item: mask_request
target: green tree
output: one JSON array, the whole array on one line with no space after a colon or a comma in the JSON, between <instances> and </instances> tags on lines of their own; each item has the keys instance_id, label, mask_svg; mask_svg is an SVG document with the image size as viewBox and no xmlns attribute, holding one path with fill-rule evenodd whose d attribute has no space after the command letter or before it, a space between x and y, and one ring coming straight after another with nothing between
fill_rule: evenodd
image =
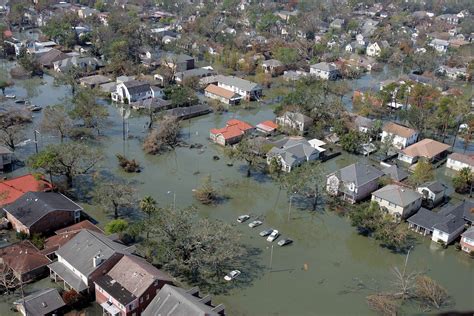
<instances>
[{"instance_id":1,"label":"green tree","mask_svg":"<svg viewBox=\"0 0 474 316\"><path fill-rule=\"evenodd\" d=\"M105 233L108 235L119 233L119 234L123 233L127 230L128 226L128 222L126 220L122 219L114 219L106 224L104 230L105 228Z\"/></svg>"},{"instance_id":2,"label":"green tree","mask_svg":"<svg viewBox=\"0 0 474 316\"><path fill-rule=\"evenodd\" d=\"M42 170L51 176L64 176L67 181L67 187L70 188L73 186L73 181L76 176L86 174L98 164L102 160L102 155L100 151L82 143L76 142L68 142L59 144L49 145L43 150L29 158L27 163L30 168L37 170Z\"/></svg>"},{"instance_id":3,"label":"green tree","mask_svg":"<svg viewBox=\"0 0 474 316\"><path fill-rule=\"evenodd\" d=\"M31 117L27 115L22 111L17 109L11 109L6 112L0 115L0 143L8 147L14 151L16 146L19 142L24 140L24 132L26 123L31 122Z\"/></svg>"},{"instance_id":4,"label":"green tree","mask_svg":"<svg viewBox=\"0 0 474 316\"><path fill-rule=\"evenodd\" d=\"M265 13L260 19L257 25L257 30L261 32L269 32L273 26L275 26L278 20L278 18L271 12L267 12L269 13Z\"/></svg>"},{"instance_id":5,"label":"green tree","mask_svg":"<svg viewBox=\"0 0 474 316\"><path fill-rule=\"evenodd\" d=\"M266 153L262 151L264 147L262 142L256 139L252 139L244 138L235 147L231 148L232 147L226 148L226 154L232 159L242 160L246 161L247 165L247 177L251 177L251 169L257 164L262 161L262 156Z\"/></svg>"},{"instance_id":6,"label":"green tree","mask_svg":"<svg viewBox=\"0 0 474 316\"><path fill-rule=\"evenodd\" d=\"M432 166L431 163L430 163L423 159L419 160L415 167L413 174L411 175L409 179L412 184L417 186L426 182L430 181L434 179L434 171Z\"/></svg>"},{"instance_id":7,"label":"green tree","mask_svg":"<svg viewBox=\"0 0 474 316\"><path fill-rule=\"evenodd\" d=\"M350 153L357 153L361 146L363 142L363 136L358 132L354 130L350 130L349 132L345 134L340 137L340 144L342 148L346 151Z\"/></svg>"},{"instance_id":8,"label":"green tree","mask_svg":"<svg viewBox=\"0 0 474 316\"><path fill-rule=\"evenodd\" d=\"M290 65L294 64L298 61L299 57L298 52L295 48L287 47L278 47L274 53L274 57L285 65Z\"/></svg>"},{"instance_id":9,"label":"green tree","mask_svg":"<svg viewBox=\"0 0 474 316\"><path fill-rule=\"evenodd\" d=\"M93 199L95 203L99 205L104 211L113 210L114 219L118 219L120 210L131 207L135 204L136 200L136 192L129 183L124 183L113 181L115 182L102 182L97 185L92 193Z\"/></svg>"},{"instance_id":10,"label":"green tree","mask_svg":"<svg viewBox=\"0 0 474 316\"><path fill-rule=\"evenodd\" d=\"M100 134L100 130L104 125L107 119L109 114L106 107L102 105L96 103L95 95L91 93L87 90L81 90L74 96L73 101L73 107L69 114L72 119L78 120L82 122L86 128L95 129L99 135Z\"/></svg>"},{"instance_id":11,"label":"green tree","mask_svg":"<svg viewBox=\"0 0 474 316\"><path fill-rule=\"evenodd\" d=\"M462 168L452 180L455 191L459 193L466 193L471 192L472 188L474 184L474 174L469 167L464 167L466 168Z\"/></svg>"},{"instance_id":12,"label":"green tree","mask_svg":"<svg viewBox=\"0 0 474 316\"><path fill-rule=\"evenodd\" d=\"M169 149L174 149L178 143L180 130L180 125L178 119L175 117L166 117L160 121L159 128L151 130L145 139L143 144L143 148L146 153L155 155L163 152Z\"/></svg>"},{"instance_id":13,"label":"green tree","mask_svg":"<svg viewBox=\"0 0 474 316\"><path fill-rule=\"evenodd\" d=\"M42 120L40 124L40 130L45 133L58 136L60 137L61 142L63 142L64 138L69 136L70 132L73 127L73 123L66 110L64 105L60 104L48 106L44 109Z\"/></svg>"},{"instance_id":14,"label":"green tree","mask_svg":"<svg viewBox=\"0 0 474 316\"><path fill-rule=\"evenodd\" d=\"M209 175L203 178L201 186L197 189L195 190L194 195L197 200L201 203L207 205L215 203L219 196L218 192L217 192L212 183L212 177Z\"/></svg>"},{"instance_id":15,"label":"green tree","mask_svg":"<svg viewBox=\"0 0 474 316\"><path fill-rule=\"evenodd\" d=\"M152 224L151 222L156 213L160 210L159 209L157 205L157 201L152 197L150 196L146 196L140 201L139 206L142 212L146 214L147 218L147 224L145 225L146 229L147 227L146 234L147 241L149 239L150 231L148 228L151 228Z\"/></svg>"}]
</instances>

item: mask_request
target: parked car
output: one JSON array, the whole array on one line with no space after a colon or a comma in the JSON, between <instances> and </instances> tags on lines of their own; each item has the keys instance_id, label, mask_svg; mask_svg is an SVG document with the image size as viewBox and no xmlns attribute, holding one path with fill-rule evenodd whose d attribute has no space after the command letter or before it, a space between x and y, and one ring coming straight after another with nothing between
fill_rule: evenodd
<instances>
[{"instance_id":1,"label":"parked car","mask_svg":"<svg viewBox=\"0 0 474 316\"><path fill-rule=\"evenodd\" d=\"M283 246L288 245L294 242L292 241L294 240L292 240L288 238L285 238L281 240L277 243L279 246Z\"/></svg>"},{"instance_id":2,"label":"parked car","mask_svg":"<svg viewBox=\"0 0 474 316\"><path fill-rule=\"evenodd\" d=\"M262 237L265 237L271 234L274 230L272 229L267 229L262 231L258 234Z\"/></svg>"},{"instance_id":3,"label":"parked car","mask_svg":"<svg viewBox=\"0 0 474 316\"><path fill-rule=\"evenodd\" d=\"M226 281L230 281L238 277L241 273L239 270L234 270L232 271L225 276L224 278Z\"/></svg>"},{"instance_id":4,"label":"parked car","mask_svg":"<svg viewBox=\"0 0 474 316\"><path fill-rule=\"evenodd\" d=\"M273 232L267 237L267 241L272 242L278 238L280 234L279 234L278 230L273 230Z\"/></svg>"},{"instance_id":5,"label":"parked car","mask_svg":"<svg viewBox=\"0 0 474 316\"><path fill-rule=\"evenodd\" d=\"M238 217L237 220L240 223L242 223L248 220L251 217L248 215L242 215Z\"/></svg>"},{"instance_id":6,"label":"parked car","mask_svg":"<svg viewBox=\"0 0 474 316\"><path fill-rule=\"evenodd\" d=\"M254 220L256 221L252 221L251 224L250 222L248 226L252 228L259 226L263 224L263 222L258 220Z\"/></svg>"}]
</instances>

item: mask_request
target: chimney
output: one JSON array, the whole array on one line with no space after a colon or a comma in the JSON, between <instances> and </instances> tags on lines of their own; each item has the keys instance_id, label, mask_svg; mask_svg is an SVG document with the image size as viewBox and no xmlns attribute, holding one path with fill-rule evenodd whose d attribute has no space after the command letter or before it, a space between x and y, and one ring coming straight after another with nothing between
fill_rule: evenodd
<instances>
[{"instance_id":1,"label":"chimney","mask_svg":"<svg viewBox=\"0 0 474 316\"><path fill-rule=\"evenodd\" d=\"M93 259L93 267L95 268L99 266L102 262L102 260L100 256L101 255L96 255Z\"/></svg>"}]
</instances>

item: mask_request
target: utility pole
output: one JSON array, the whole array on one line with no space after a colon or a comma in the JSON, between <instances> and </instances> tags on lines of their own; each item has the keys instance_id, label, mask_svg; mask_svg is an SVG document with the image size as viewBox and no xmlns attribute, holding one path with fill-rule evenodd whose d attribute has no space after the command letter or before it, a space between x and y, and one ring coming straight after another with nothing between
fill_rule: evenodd
<instances>
[{"instance_id":1,"label":"utility pole","mask_svg":"<svg viewBox=\"0 0 474 316\"><path fill-rule=\"evenodd\" d=\"M38 132L40 131L34 130L34 134L35 150L37 155L38 153L38 147L37 134L41 134Z\"/></svg>"},{"instance_id":2,"label":"utility pole","mask_svg":"<svg viewBox=\"0 0 474 316\"><path fill-rule=\"evenodd\" d=\"M271 270L272 268L273 254L273 247L275 246L271 245L271 249L270 260L270 265L269 269Z\"/></svg>"}]
</instances>

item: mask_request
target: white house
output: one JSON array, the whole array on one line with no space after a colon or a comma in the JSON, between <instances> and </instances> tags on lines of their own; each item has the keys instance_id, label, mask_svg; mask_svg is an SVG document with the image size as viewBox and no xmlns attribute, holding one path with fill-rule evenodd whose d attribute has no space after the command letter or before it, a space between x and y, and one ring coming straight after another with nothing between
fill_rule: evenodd
<instances>
[{"instance_id":1,"label":"white house","mask_svg":"<svg viewBox=\"0 0 474 316\"><path fill-rule=\"evenodd\" d=\"M116 91L112 92L111 96L112 100L117 102L124 103L130 103L152 98L154 94L154 92L151 88L149 83L143 81L133 80L128 81L117 84Z\"/></svg>"},{"instance_id":2,"label":"white house","mask_svg":"<svg viewBox=\"0 0 474 316\"><path fill-rule=\"evenodd\" d=\"M313 75L321 79L328 80L336 80L338 76L339 72L335 64L331 63L322 62L310 66L310 75Z\"/></svg>"},{"instance_id":3,"label":"white house","mask_svg":"<svg viewBox=\"0 0 474 316\"><path fill-rule=\"evenodd\" d=\"M380 43L376 42L372 43L367 46L366 55L372 57L377 57L381 55L382 49L390 47L387 41L381 41Z\"/></svg>"},{"instance_id":4,"label":"white house","mask_svg":"<svg viewBox=\"0 0 474 316\"><path fill-rule=\"evenodd\" d=\"M474 155L468 155L457 153L453 153L448 156L447 163L446 167L450 169L458 171L464 168L469 168L473 173L474 171Z\"/></svg>"},{"instance_id":5,"label":"white house","mask_svg":"<svg viewBox=\"0 0 474 316\"><path fill-rule=\"evenodd\" d=\"M288 137L274 143L274 147L267 153L267 164L270 165L273 159L278 159L281 165L281 169L286 172L291 172L293 168L298 166L305 162L318 159L325 149L319 146L326 143L316 140L317 139L309 141L302 137Z\"/></svg>"},{"instance_id":6,"label":"white house","mask_svg":"<svg viewBox=\"0 0 474 316\"><path fill-rule=\"evenodd\" d=\"M421 206L422 200L420 194L408 188L403 187L398 185L388 185L372 193L372 201L377 202L382 210L386 211L397 218L405 218L409 216L418 210Z\"/></svg>"},{"instance_id":7,"label":"white house","mask_svg":"<svg viewBox=\"0 0 474 316\"><path fill-rule=\"evenodd\" d=\"M391 122L385 124L382 130L382 139L381 137L382 143L388 139L392 138L392 142L393 146L399 149L402 149L410 145L415 143L418 139L419 133L413 129Z\"/></svg>"},{"instance_id":8,"label":"white house","mask_svg":"<svg viewBox=\"0 0 474 316\"><path fill-rule=\"evenodd\" d=\"M282 116L276 118L276 123L281 126L286 127L297 130L301 133L305 132L310 126L313 122L313 119L305 115L300 113L286 111Z\"/></svg>"},{"instance_id":9,"label":"white house","mask_svg":"<svg viewBox=\"0 0 474 316\"><path fill-rule=\"evenodd\" d=\"M422 197L422 201L428 208L432 208L436 206L441 203L444 199L447 187L443 184L439 182L435 181L431 181L423 184L417 187L417 191Z\"/></svg>"},{"instance_id":10,"label":"white house","mask_svg":"<svg viewBox=\"0 0 474 316\"><path fill-rule=\"evenodd\" d=\"M433 39L429 45L433 47L436 51L443 54L446 53L449 47L449 42L445 40L437 39Z\"/></svg>"}]
</instances>

